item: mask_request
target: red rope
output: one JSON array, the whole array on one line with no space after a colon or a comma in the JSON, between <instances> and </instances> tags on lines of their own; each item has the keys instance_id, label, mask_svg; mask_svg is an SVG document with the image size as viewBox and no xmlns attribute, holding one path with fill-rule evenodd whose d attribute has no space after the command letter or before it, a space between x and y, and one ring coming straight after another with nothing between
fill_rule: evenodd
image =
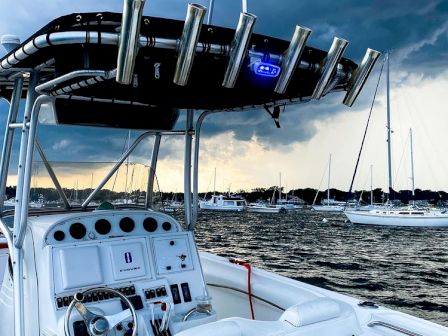
<instances>
[{"instance_id":1,"label":"red rope","mask_svg":"<svg viewBox=\"0 0 448 336\"><path fill-rule=\"evenodd\" d=\"M251 281L251 266L248 262L237 260L232 260L233 263L237 264L246 268L248 273L247 281L248 293L249 305L250 303L251 316L252 320L255 320L255 316L254 311L252 296Z\"/></svg>"}]
</instances>

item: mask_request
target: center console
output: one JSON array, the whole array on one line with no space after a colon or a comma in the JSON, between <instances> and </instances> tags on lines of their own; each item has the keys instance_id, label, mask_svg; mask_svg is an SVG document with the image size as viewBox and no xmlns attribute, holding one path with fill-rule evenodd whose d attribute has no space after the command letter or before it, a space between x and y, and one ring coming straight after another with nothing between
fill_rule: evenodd
<instances>
[{"instance_id":1,"label":"center console","mask_svg":"<svg viewBox=\"0 0 448 336\"><path fill-rule=\"evenodd\" d=\"M137 311L138 325L138 335L172 335L181 330L204 323L215 321L217 316L212 309L208 298L193 236L190 232L184 232L179 224L172 218L164 214L151 211L117 211L113 210L65 216L46 229L43 249L52 267L48 267L50 281L41 285L47 287L47 296L54 310L55 318L59 326L69 305L76 293L95 288L99 288L85 296L84 303L88 309L101 315L110 315L115 314L127 308L122 300L101 288L116 289L129 298ZM70 319L71 335L76 336L88 335L85 325L75 308ZM134 325L130 319L118 324L113 331L117 335L131 335ZM40 225L38 220L35 227Z\"/></svg>"}]
</instances>

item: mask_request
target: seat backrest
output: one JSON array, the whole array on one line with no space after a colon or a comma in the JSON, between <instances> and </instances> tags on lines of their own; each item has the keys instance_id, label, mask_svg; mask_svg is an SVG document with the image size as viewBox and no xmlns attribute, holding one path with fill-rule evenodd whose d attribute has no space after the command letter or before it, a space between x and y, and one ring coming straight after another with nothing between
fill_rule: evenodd
<instances>
[{"instance_id":1,"label":"seat backrest","mask_svg":"<svg viewBox=\"0 0 448 336\"><path fill-rule=\"evenodd\" d=\"M287 322L296 327L298 327L320 322L339 317L341 314L341 308L338 302L327 298L321 298L309 301L295 305L287 309L281 316L279 320L283 322Z\"/></svg>"}]
</instances>

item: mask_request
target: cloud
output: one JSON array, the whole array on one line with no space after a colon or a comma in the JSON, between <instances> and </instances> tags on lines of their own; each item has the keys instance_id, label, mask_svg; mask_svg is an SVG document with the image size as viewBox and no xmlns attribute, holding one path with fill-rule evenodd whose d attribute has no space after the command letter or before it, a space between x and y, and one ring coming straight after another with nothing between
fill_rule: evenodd
<instances>
[{"instance_id":1,"label":"cloud","mask_svg":"<svg viewBox=\"0 0 448 336\"><path fill-rule=\"evenodd\" d=\"M56 151L63 150L61 149L66 149L72 145L72 141L68 139L64 139L55 143L51 148Z\"/></svg>"},{"instance_id":2,"label":"cloud","mask_svg":"<svg viewBox=\"0 0 448 336\"><path fill-rule=\"evenodd\" d=\"M435 82L440 78L442 70L447 68L448 58L448 5L446 1L424 1L406 0L393 2L384 0L366 2L353 0L301 2L296 0L282 0L274 3L270 0L249 1L249 10L258 16L254 32L290 39L296 23L313 29L309 42L310 46L328 50L334 35L351 41L345 55L359 62L367 47L379 50L393 50L391 68L394 85L404 86L433 78ZM318 101L288 106L280 116L281 129L277 129L268 114L262 110L231 114L221 113L206 120L203 130L205 141L217 135L230 135L234 142L222 144L223 149L217 144L202 148L210 154L222 153L231 156L225 146L241 147L240 151L248 151L247 146L242 143L254 142L266 149L280 149L285 152L291 151L296 143L308 143L321 130L318 126L322 120L333 120L349 111L359 113L366 110L370 105L379 69L377 65L354 107L350 109L341 104L343 93L332 93ZM126 143L127 131L64 127L62 134L60 129L41 127L40 131L42 144L51 160L115 161L119 158ZM121 11L123 2L119 0L107 0L97 1L85 0L73 1L23 0L19 2L11 0L3 0L3 8L9 8L0 12L0 33L17 33L23 40L54 18L74 12L93 11ZM188 0L150 0L145 7L145 15L163 16L184 20ZM240 10L240 1L215 1L213 24L235 28ZM175 160L183 149L182 136L174 138L163 138L160 155L161 160ZM150 159L152 139L147 139L135 152L132 158L147 165ZM4 119L7 109L6 104L0 102L0 129L4 128ZM208 0L200 0L201 4L208 6ZM180 118L178 125L183 126L184 119ZM132 132L132 139L137 136L139 132ZM383 84L379 92L384 92Z\"/></svg>"}]
</instances>

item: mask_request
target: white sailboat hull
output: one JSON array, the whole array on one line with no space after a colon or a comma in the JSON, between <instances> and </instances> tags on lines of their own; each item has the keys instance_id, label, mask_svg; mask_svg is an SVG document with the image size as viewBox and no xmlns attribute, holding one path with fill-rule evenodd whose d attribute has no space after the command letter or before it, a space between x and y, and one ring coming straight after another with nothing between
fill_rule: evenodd
<instances>
[{"instance_id":1,"label":"white sailboat hull","mask_svg":"<svg viewBox=\"0 0 448 336\"><path fill-rule=\"evenodd\" d=\"M276 207L258 206L251 206L247 207L248 212L261 213L275 213L286 212L286 209L281 207Z\"/></svg>"},{"instance_id":2,"label":"white sailboat hull","mask_svg":"<svg viewBox=\"0 0 448 336\"><path fill-rule=\"evenodd\" d=\"M392 226L417 227L448 227L448 214L442 213L426 213L422 215L400 214L395 211L391 213L388 211L345 211L344 213L353 224L373 225Z\"/></svg>"},{"instance_id":3,"label":"white sailboat hull","mask_svg":"<svg viewBox=\"0 0 448 336\"><path fill-rule=\"evenodd\" d=\"M312 208L313 210L321 212L341 212L345 209L344 208L343 206L335 205L316 205L312 206Z\"/></svg>"},{"instance_id":4,"label":"white sailboat hull","mask_svg":"<svg viewBox=\"0 0 448 336\"><path fill-rule=\"evenodd\" d=\"M224 205L212 204L208 204L205 202L200 202L200 209L204 210L221 211L244 211L246 207L242 206Z\"/></svg>"}]
</instances>

